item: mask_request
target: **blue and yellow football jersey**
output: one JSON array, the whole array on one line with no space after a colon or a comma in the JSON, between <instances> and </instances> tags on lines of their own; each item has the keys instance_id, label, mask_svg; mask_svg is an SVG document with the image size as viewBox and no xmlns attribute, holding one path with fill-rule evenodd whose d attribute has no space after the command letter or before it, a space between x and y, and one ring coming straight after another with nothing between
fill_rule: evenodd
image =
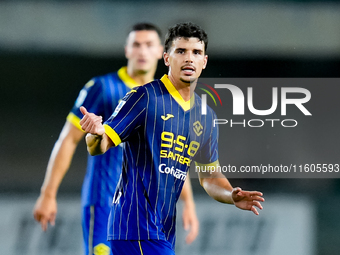
<instances>
[{"instance_id":1,"label":"blue and yellow football jersey","mask_svg":"<svg viewBox=\"0 0 340 255\"><path fill-rule=\"evenodd\" d=\"M122 177L114 197L108 228L108 239L113 240L145 240L149 239L168 240L174 247L175 239L176 205L190 165L193 160L200 163L206 164L214 162L218 159L218 148L217 143L218 129L213 127L214 112L209 108L207 115L201 115L201 98L195 93L190 101L185 102L166 75L161 79L131 90L121 101L110 118L104 124L106 134L111 138L115 145L125 141Z\"/></svg>"},{"instance_id":2,"label":"blue and yellow football jersey","mask_svg":"<svg viewBox=\"0 0 340 255\"><path fill-rule=\"evenodd\" d=\"M139 85L131 78L127 74L126 67L122 67L119 71L102 76L95 77L88 82L80 92L78 97L71 111L66 119L81 130L79 122L83 115L79 110L80 106L86 107L89 111L101 116L106 120L110 117L113 111L119 103L119 100L132 88ZM87 169L82 188L82 206L94 205L101 206L111 206L113 194L120 177L122 166L122 147L118 146L113 148L103 155L93 157L92 155L88 157Z\"/></svg>"}]
</instances>

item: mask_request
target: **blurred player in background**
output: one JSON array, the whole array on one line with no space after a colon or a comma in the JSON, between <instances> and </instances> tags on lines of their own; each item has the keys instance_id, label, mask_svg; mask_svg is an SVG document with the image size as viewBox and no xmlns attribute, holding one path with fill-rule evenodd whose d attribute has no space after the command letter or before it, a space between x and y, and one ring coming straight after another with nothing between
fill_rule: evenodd
<instances>
[{"instance_id":1,"label":"blurred player in background","mask_svg":"<svg viewBox=\"0 0 340 255\"><path fill-rule=\"evenodd\" d=\"M213 120L216 116L212 109L208 108L206 116L201 114L201 98L191 90L191 81L197 80L207 63L206 51L208 40L206 33L197 25L190 23L180 23L169 29L165 42L165 51L163 55L165 63L168 68L168 75L164 75L161 79L133 89L124 97L109 119L103 125L101 117L87 111L85 107L80 108L84 116L80 123L83 129L88 133L86 137L87 148L91 155L103 154L111 148L124 142L124 159L122 177L115 194L109 219L109 230L108 237L111 241L111 247L113 254L136 255L146 254L159 255L175 255L175 230L176 204L185 181L192 160L203 168L219 166L218 155L218 132L217 127L213 127ZM209 195L218 201L225 203L232 204L241 209L248 210L258 214L256 207L261 209L262 193L254 191L244 191L240 188L233 188L223 174L213 171L200 171L199 176L201 184ZM228 241L232 242L232 232Z\"/></svg>"},{"instance_id":2,"label":"blurred player in background","mask_svg":"<svg viewBox=\"0 0 340 255\"><path fill-rule=\"evenodd\" d=\"M64 176L68 170L77 145L84 136L84 132L79 124L82 114L78 108L82 105L106 120L110 117L122 97L132 88L152 81L157 68L158 60L162 58L163 48L160 37L162 32L153 24L139 23L134 25L128 36L125 48L125 54L128 61L127 67L123 67L116 72L94 78L89 81L80 92L78 97L70 113L51 154L42 188L33 210L34 217L41 225L45 232L49 223L54 225L57 212L57 203L56 198L58 189ZM110 254L109 242L107 240L107 221L114 193L122 171L122 146L114 147L104 155L94 157L88 156L87 170L82 189L82 222L85 254ZM189 179L181 196L184 202L183 220L184 228L190 231L186 240L190 244L196 237L198 233L198 223L191 188Z\"/></svg>"}]
</instances>

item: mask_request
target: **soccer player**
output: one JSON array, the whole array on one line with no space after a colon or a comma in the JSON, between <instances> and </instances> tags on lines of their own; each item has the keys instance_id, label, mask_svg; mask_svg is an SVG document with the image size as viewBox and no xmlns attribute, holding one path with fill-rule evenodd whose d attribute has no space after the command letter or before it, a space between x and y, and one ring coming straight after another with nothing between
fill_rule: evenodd
<instances>
[{"instance_id":1,"label":"soccer player","mask_svg":"<svg viewBox=\"0 0 340 255\"><path fill-rule=\"evenodd\" d=\"M196 81L207 64L206 50L208 41L206 33L198 26L192 23L180 23L169 29L165 42L164 62L168 69L168 74L157 80L132 90L124 97L109 119L103 125L101 117L87 111L84 106L80 109L84 115L80 123L83 129L88 133L86 137L87 149L92 156L104 153L112 147L124 142L124 159L122 177L115 194L109 219L109 230L108 237L111 241L111 248L114 254L152 254L173 255L175 242L175 222L176 212L175 207L192 161L201 166L218 166L218 145L217 141L218 133L217 127L213 127L213 118L217 118L210 107L206 115L201 115L201 100L199 96L191 92L190 87L190 79ZM264 200L261 192L253 191L244 191L240 188L233 188L227 179L221 173L213 172L208 173L200 172L199 176L201 184L209 195L218 201L225 203L232 204L241 209L248 210L258 214L256 207L262 209L260 202Z\"/></svg>"},{"instance_id":2,"label":"soccer player","mask_svg":"<svg viewBox=\"0 0 340 255\"><path fill-rule=\"evenodd\" d=\"M54 225L57 211L57 191L64 176L68 170L75 150L79 142L85 135L79 124L82 115L79 108L82 104L91 111L101 116L105 119L109 118L122 97L133 87L152 81L158 64L158 60L162 58L163 48L160 38L160 31L156 26L146 23L139 23L134 26L128 36L125 48L125 55L128 60L127 67L123 67L116 72L93 78L82 89L70 113L51 154L40 196L37 200L34 209L34 218L39 221L43 230L47 229L48 223ZM88 156L87 172L82 186L82 222L85 254L109 254L110 250L107 238L107 221L111 206L112 198L121 174L122 164L122 146L114 147L104 155L94 157ZM181 197L184 201L183 222L186 229L190 228L186 241L190 243L195 239L198 233L198 224L192 195L190 182L187 182Z\"/></svg>"}]
</instances>

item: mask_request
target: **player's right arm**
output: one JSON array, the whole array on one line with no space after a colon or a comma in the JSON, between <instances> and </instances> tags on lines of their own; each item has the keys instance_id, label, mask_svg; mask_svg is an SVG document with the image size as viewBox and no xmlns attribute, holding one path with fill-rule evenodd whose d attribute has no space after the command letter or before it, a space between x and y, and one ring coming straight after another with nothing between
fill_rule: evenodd
<instances>
[{"instance_id":1,"label":"player's right arm","mask_svg":"<svg viewBox=\"0 0 340 255\"><path fill-rule=\"evenodd\" d=\"M262 206L260 202L264 202L263 193L256 191L245 191L238 187L237 188L233 188L228 179L220 172L215 170L221 168L218 159L218 125L216 128L210 124L205 130L208 134L208 138L203 145L200 151L197 155L195 162L199 169L203 169L198 173L201 186L205 189L209 196L222 203L233 204L239 209L252 211L255 215L259 214L256 208L262 209ZM208 116L213 119L217 118L215 113L210 108ZM206 121L206 123L214 123L212 121Z\"/></svg>"},{"instance_id":2,"label":"player's right arm","mask_svg":"<svg viewBox=\"0 0 340 255\"><path fill-rule=\"evenodd\" d=\"M201 169L211 169L207 171L199 171L199 180L201 185L205 190L209 196L222 203L233 204L240 209L252 211L253 213L257 215L259 214L256 208L263 209L263 208L260 202L264 202L263 193L256 191L247 191L243 190L239 187L235 188L232 187L229 181L221 172L215 171L212 169L217 169L220 165L218 160L214 162L209 164L202 164L195 162L197 166Z\"/></svg>"},{"instance_id":3,"label":"player's right arm","mask_svg":"<svg viewBox=\"0 0 340 255\"><path fill-rule=\"evenodd\" d=\"M56 198L58 189L71 163L74 153L79 142L83 137L85 133L80 130L67 120L51 153L40 194L36 202L33 210L33 214L36 221L40 222L43 231L46 231L48 224L54 225L57 212L57 203Z\"/></svg>"},{"instance_id":4,"label":"player's right arm","mask_svg":"<svg viewBox=\"0 0 340 255\"><path fill-rule=\"evenodd\" d=\"M93 156L102 154L106 152L111 147L115 146L111 139L105 134L105 130L102 124L102 117L88 112L85 107L81 106L80 110L84 116L83 117L80 122L82 129L87 133L86 138L87 149L89 153Z\"/></svg>"},{"instance_id":5,"label":"player's right arm","mask_svg":"<svg viewBox=\"0 0 340 255\"><path fill-rule=\"evenodd\" d=\"M122 142L127 141L131 135L135 134L141 128L145 125L145 114L147 106L148 96L145 86L141 86L133 89L124 96L109 119L107 119L103 126L101 117L87 111L85 107L80 107L80 111L84 115L80 122L81 128L87 133L86 138L87 150L92 155L97 155L102 154L112 147L117 146Z\"/></svg>"}]
</instances>

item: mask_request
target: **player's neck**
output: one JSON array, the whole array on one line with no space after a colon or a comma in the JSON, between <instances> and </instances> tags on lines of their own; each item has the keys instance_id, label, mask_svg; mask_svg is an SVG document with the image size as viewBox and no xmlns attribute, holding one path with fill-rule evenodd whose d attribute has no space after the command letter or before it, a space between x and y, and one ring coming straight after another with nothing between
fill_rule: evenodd
<instances>
[{"instance_id":1,"label":"player's neck","mask_svg":"<svg viewBox=\"0 0 340 255\"><path fill-rule=\"evenodd\" d=\"M148 83L154 79L153 76L147 75L149 76L143 75L140 75L132 77L139 85L143 85Z\"/></svg>"},{"instance_id":2,"label":"player's neck","mask_svg":"<svg viewBox=\"0 0 340 255\"><path fill-rule=\"evenodd\" d=\"M174 79L171 75L168 75L169 80L170 80L173 85L177 90L183 99L185 101L189 101L192 96L196 86L196 82L192 83L188 83L178 80L178 81Z\"/></svg>"},{"instance_id":3,"label":"player's neck","mask_svg":"<svg viewBox=\"0 0 340 255\"><path fill-rule=\"evenodd\" d=\"M135 71L131 68L128 67L127 70L128 75L138 84L141 85L143 85L150 82L150 81L154 80L155 69L144 73L140 73Z\"/></svg>"}]
</instances>

